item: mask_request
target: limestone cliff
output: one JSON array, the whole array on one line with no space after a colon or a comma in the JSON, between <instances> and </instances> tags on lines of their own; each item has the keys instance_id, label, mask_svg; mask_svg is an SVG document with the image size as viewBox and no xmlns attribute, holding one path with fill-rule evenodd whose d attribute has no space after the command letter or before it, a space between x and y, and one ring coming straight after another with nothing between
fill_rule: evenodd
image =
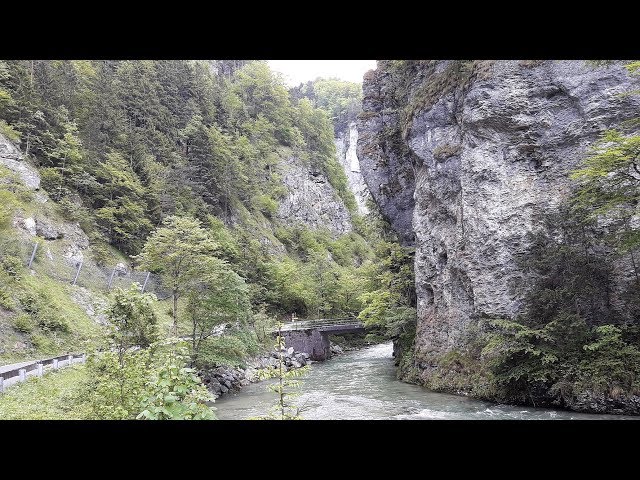
<instances>
[{"instance_id":1,"label":"limestone cliff","mask_svg":"<svg viewBox=\"0 0 640 480\"><path fill-rule=\"evenodd\" d=\"M276 217L283 222L290 224L300 223L311 229L325 228L331 231L333 235L337 236L348 233L352 230L352 226L349 212L333 187L323 173L303 164L297 157L292 157L279 165L279 171L287 192L280 202Z\"/></svg>"},{"instance_id":2,"label":"limestone cliff","mask_svg":"<svg viewBox=\"0 0 640 480\"><path fill-rule=\"evenodd\" d=\"M379 62L377 70L365 77L363 111L359 119L358 155L363 176L379 206L408 245L415 239L416 250L415 263L418 318L416 340L416 360L423 379L428 377L437 357L463 344L470 327L481 317L514 317L522 308L522 293L513 288L527 275L516 267L515 257L527 249L527 233L542 228L538 216L559 203L570 191L569 171L574 169L601 132L639 114L639 97L620 94L639 87L619 62L603 65L582 61L426 61L422 62Z\"/></svg>"}]
</instances>

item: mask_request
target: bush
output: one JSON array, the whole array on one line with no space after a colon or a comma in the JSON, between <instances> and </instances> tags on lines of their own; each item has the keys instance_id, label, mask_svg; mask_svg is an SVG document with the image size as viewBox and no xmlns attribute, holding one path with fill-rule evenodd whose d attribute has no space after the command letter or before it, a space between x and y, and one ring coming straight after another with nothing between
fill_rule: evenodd
<instances>
[{"instance_id":1,"label":"bush","mask_svg":"<svg viewBox=\"0 0 640 480\"><path fill-rule=\"evenodd\" d=\"M267 195L261 195L254 198L254 204L257 209L266 216L271 218L277 212L278 208L278 202Z\"/></svg>"},{"instance_id":2,"label":"bush","mask_svg":"<svg viewBox=\"0 0 640 480\"><path fill-rule=\"evenodd\" d=\"M2 276L0 274L0 307L11 311L15 310L16 306L15 302L11 293L6 284L4 284L2 280Z\"/></svg>"},{"instance_id":3,"label":"bush","mask_svg":"<svg viewBox=\"0 0 640 480\"><path fill-rule=\"evenodd\" d=\"M234 366L239 366L247 355L247 347L240 337L232 335L222 335L224 336L210 338L202 342L196 366L199 368L204 368L223 365Z\"/></svg>"},{"instance_id":4,"label":"bush","mask_svg":"<svg viewBox=\"0 0 640 480\"><path fill-rule=\"evenodd\" d=\"M46 309L46 310L39 312L36 318L38 326L45 330L65 332L69 332L70 330L69 325L65 319L57 312L51 311L50 309Z\"/></svg>"},{"instance_id":5,"label":"bush","mask_svg":"<svg viewBox=\"0 0 640 480\"><path fill-rule=\"evenodd\" d=\"M42 352L53 352L56 348L56 344L53 339L40 333L33 332L30 336L30 341L33 346L37 351Z\"/></svg>"},{"instance_id":6,"label":"bush","mask_svg":"<svg viewBox=\"0 0 640 480\"><path fill-rule=\"evenodd\" d=\"M97 265L105 267L108 264L112 257L110 250L107 244L102 242L92 243L90 247L93 257Z\"/></svg>"},{"instance_id":7,"label":"bush","mask_svg":"<svg viewBox=\"0 0 640 480\"><path fill-rule=\"evenodd\" d=\"M47 191L53 193L58 191L63 182L63 178L61 174L59 169L55 168L47 167L45 168L40 168L39 170L41 181L41 187Z\"/></svg>"},{"instance_id":8,"label":"bush","mask_svg":"<svg viewBox=\"0 0 640 480\"><path fill-rule=\"evenodd\" d=\"M9 140L15 143L20 143L20 133L11 126L7 124L4 120L0 120L0 133ZM0 98L2 98L3 90L0 90Z\"/></svg>"},{"instance_id":9,"label":"bush","mask_svg":"<svg viewBox=\"0 0 640 480\"><path fill-rule=\"evenodd\" d=\"M35 327L35 323L32 318L32 317L24 313L19 313L13 320L13 328L18 331L24 333L28 333L32 332Z\"/></svg>"}]
</instances>

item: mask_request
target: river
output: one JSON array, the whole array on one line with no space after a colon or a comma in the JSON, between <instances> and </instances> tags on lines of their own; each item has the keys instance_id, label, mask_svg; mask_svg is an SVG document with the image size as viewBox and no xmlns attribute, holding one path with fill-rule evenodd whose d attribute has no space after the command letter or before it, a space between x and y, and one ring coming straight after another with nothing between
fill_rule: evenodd
<instances>
[{"instance_id":1,"label":"river","mask_svg":"<svg viewBox=\"0 0 640 480\"><path fill-rule=\"evenodd\" d=\"M305 419L516 419L526 420L595 419L637 419L629 416L583 414L574 412L528 407L500 405L459 396L432 392L422 387L401 382L395 378L395 369L392 357L392 343L371 346L357 351L349 352L325 362L314 363L307 374L301 378L300 396L294 399L295 405L305 406L301 415ZM266 381L245 386L240 392L223 396L215 402L218 419L245 419L266 414L276 399L275 394L267 389Z\"/></svg>"}]
</instances>

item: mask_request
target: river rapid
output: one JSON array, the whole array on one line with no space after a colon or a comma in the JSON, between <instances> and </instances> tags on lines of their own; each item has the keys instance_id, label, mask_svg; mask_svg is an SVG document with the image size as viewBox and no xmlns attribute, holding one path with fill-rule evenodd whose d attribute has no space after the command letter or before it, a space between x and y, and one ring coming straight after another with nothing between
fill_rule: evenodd
<instances>
[{"instance_id":1,"label":"river rapid","mask_svg":"<svg viewBox=\"0 0 640 480\"><path fill-rule=\"evenodd\" d=\"M300 396L294 399L294 404L305 407L301 414L304 419L389 419L408 420L431 419L517 419L521 420L606 419L637 419L629 416L587 414L541 408L501 405L460 396L432 392L422 387L401 382L395 378L395 369L392 357L392 343L385 343L346 353L325 362L313 363L308 374L301 378ZM275 394L268 389L266 381L245 386L240 392L226 395L215 401L216 413L219 419L246 419L267 414L276 399Z\"/></svg>"}]
</instances>

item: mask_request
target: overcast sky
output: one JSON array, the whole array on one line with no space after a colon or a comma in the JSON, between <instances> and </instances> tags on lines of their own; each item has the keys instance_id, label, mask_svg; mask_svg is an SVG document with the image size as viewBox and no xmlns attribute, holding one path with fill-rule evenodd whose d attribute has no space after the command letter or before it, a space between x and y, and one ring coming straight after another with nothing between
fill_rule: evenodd
<instances>
[{"instance_id":1,"label":"overcast sky","mask_svg":"<svg viewBox=\"0 0 640 480\"><path fill-rule=\"evenodd\" d=\"M268 63L271 69L283 74L285 80L289 86L296 86L301 83L321 77L328 78L338 78L344 80L361 83L363 74L369 70L376 68L376 60L269 60Z\"/></svg>"}]
</instances>

